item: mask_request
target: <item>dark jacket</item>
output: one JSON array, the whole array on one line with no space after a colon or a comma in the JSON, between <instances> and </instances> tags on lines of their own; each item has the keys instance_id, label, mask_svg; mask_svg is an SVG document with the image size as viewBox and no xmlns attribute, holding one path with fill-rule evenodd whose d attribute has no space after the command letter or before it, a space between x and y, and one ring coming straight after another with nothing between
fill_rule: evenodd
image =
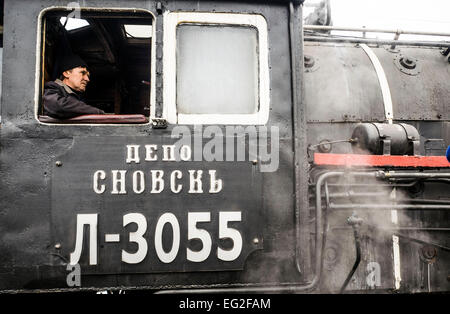
<instances>
[{"instance_id":1,"label":"dark jacket","mask_svg":"<svg viewBox=\"0 0 450 314\"><path fill-rule=\"evenodd\" d=\"M44 88L43 104L44 114L53 118L60 119L67 119L86 114L104 114L104 111L89 105L82 101L81 96L60 80L55 80L57 81L45 83Z\"/></svg>"}]
</instances>

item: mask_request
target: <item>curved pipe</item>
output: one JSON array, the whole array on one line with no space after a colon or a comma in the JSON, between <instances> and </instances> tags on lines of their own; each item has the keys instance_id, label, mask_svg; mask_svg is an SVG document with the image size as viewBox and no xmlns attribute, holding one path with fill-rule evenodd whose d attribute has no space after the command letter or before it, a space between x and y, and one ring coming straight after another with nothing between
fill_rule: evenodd
<instances>
[{"instance_id":1,"label":"curved pipe","mask_svg":"<svg viewBox=\"0 0 450 314\"><path fill-rule=\"evenodd\" d=\"M360 239L359 235L358 228L357 226L353 225L354 236L355 240L356 258L355 262L352 268L340 290L339 293L342 294L359 265L361 260L361 250Z\"/></svg>"}]
</instances>

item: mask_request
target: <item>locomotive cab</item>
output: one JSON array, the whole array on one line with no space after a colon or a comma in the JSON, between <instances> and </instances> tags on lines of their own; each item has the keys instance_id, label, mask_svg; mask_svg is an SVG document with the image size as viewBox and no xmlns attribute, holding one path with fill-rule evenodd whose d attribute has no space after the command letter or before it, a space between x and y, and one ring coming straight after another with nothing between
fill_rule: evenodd
<instances>
[{"instance_id":1,"label":"locomotive cab","mask_svg":"<svg viewBox=\"0 0 450 314\"><path fill-rule=\"evenodd\" d=\"M64 56L74 54L78 55L87 63L90 74L90 80L84 96L84 101L88 104L104 111L106 115L96 115L79 116L74 119L60 120L43 115L43 109L42 102L39 103L38 114L40 122L48 123L148 123L150 114L152 61L154 41L153 14L144 10L96 10L70 11L58 9L48 9L41 13L41 73L40 89L42 94L45 83L59 78L61 74L59 68Z\"/></svg>"}]
</instances>

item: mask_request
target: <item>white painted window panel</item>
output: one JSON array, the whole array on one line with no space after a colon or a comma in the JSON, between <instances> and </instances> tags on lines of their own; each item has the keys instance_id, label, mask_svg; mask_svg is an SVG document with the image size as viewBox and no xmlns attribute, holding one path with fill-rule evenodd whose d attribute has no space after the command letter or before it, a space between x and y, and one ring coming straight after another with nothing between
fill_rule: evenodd
<instances>
[{"instance_id":1,"label":"white painted window panel","mask_svg":"<svg viewBox=\"0 0 450 314\"><path fill-rule=\"evenodd\" d=\"M180 24L177 28L177 112L183 114L246 114L257 113L259 104L258 93L258 79L257 30L252 27L200 25Z\"/></svg>"},{"instance_id":2,"label":"white painted window panel","mask_svg":"<svg viewBox=\"0 0 450 314\"><path fill-rule=\"evenodd\" d=\"M262 125L267 123L269 115L270 95L270 90L268 58L268 35L267 23L263 15L253 14L216 13L183 12L167 12L164 16L164 44L163 48L164 78L164 101L163 116L170 124L225 124ZM187 26L210 28L206 33L214 27L241 29L247 29L250 33L256 31L256 45L250 41L244 44L252 46L251 51L246 52L249 57L256 51L257 65L257 80L246 80L246 86L250 88L240 86L239 89L246 89L247 96L256 95L243 106L245 100L241 99L237 102L231 104L215 99L213 103L208 103L216 92L216 98L222 98L225 90L233 90L232 80L240 80L235 73L230 77L231 70L222 65L222 75L226 72L228 89L222 87L214 86L214 90L208 90L206 95L197 96L197 103L189 99L177 104L181 96L177 96L178 86L186 95L188 88L182 87L179 75L188 74L187 69L177 69L178 57L177 29ZM210 74L197 78L206 84L206 79L223 85L224 79L213 70L209 69ZM252 71L247 71L249 77L255 68L254 63L245 61L247 69L252 66ZM235 95L226 94L228 100L236 96L236 92L230 92ZM239 58L244 58L234 50L233 54ZM231 46L240 47L235 41ZM218 89L223 94L217 97ZM225 54L222 50L219 54ZM245 94L241 93L240 98ZM225 66L227 62L222 62ZM205 69L205 65L200 66Z\"/></svg>"}]
</instances>

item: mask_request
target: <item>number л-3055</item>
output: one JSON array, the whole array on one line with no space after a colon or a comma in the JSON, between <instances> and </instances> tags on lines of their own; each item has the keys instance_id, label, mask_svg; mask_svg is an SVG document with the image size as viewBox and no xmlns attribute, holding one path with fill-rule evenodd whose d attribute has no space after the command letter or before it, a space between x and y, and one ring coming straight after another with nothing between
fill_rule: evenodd
<instances>
[{"instance_id":1,"label":"number \u043b-3055","mask_svg":"<svg viewBox=\"0 0 450 314\"><path fill-rule=\"evenodd\" d=\"M170 263L174 261L180 249L180 226L177 217L172 213L164 213L158 219L154 233L154 245L157 257L163 263ZM202 243L202 250L196 251L186 248L186 257L188 261L195 262L203 262L210 256L212 248L212 239L210 233L204 229L197 228L197 223L211 222L211 212L188 212L188 241L192 239L199 239ZM77 214L75 250L70 254L70 265L78 264L81 256L83 244L83 231L85 225L89 225L89 265L98 265L97 252L97 236L98 214ZM241 253L243 242L241 233L236 229L227 226L229 222L241 222L242 216L240 211L228 211L224 212L219 212L219 239L229 238L233 241L233 245L231 249L227 249L217 248L217 259L224 261L233 261L237 259ZM147 230L147 221L145 216L139 213L128 213L123 216L123 227L134 222L137 226L137 231L129 233L129 241L136 243L138 247L137 251L132 253L122 250L121 261L130 264L138 264L144 260L148 251L148 244L144 236ZM172 245L170 251L165 251L163 247L163 229L166 224L170 224L172 231ZM105 242L120 242L120 234L105 234Z\"/></svg>"}]
</instances>

